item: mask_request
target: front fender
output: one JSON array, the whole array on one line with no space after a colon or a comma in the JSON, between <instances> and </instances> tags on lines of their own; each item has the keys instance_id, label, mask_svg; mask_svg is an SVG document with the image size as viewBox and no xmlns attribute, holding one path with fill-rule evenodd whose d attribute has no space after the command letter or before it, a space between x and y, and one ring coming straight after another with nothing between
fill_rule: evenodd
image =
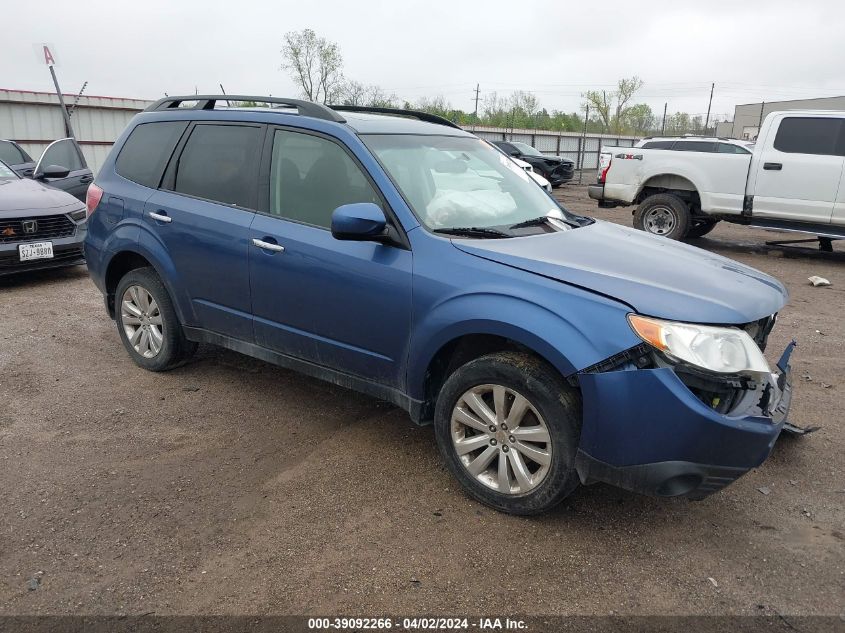
<instances>
[{"instance_id":1,"label":"front fender","mask_svg":"<svg viewBox=\"0 0 845 633\"><path fill-rule=\"evenodd\" d=\"M424 399L427 370L438 351L445 345L463 336L480 334L500 336L514 341L530 349L553 365L565 377L635 345L639 342L628 326L625 317L628 308L596 296L593 301L574 294L567 295L571 310L564 316L557 312L523 299L498 293L489 292L465 294L448 300L429 311L415 329L415 335L411 342L408 384L409 396L418 399Z\"/></svg>"}]
</instances>

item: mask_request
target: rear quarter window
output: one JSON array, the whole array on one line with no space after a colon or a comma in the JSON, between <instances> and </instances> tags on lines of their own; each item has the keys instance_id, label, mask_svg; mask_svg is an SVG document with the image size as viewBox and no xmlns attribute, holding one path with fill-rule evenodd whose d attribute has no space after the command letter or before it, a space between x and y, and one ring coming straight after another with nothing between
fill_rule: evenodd
<instances>
[{"instance_id":1,"label":"rear quarter window","mask_svg":"<svg viewBox=\"0 0 845 633\"><path fill-rule=\"evenodd\" d=\"M786 117L781 122L774 141L774 148L780 152L819 155L845 155L840 137L842 124L842 119L832 118L804 117Z\"/></svg>"},{"instance_id":2,"label":"rear quarter window","mask_svg":"<svg viewBox=\"0 0 845 633\"><path fill-rule=\"evenodd\" d=\"M120 175L139 184L158 189L166 165L180 137L189 124L185 121L175 121L173 122L156 122L141 124L133 130L121 149L115 164L115 171Z\"/></svg>"}]
</instances>

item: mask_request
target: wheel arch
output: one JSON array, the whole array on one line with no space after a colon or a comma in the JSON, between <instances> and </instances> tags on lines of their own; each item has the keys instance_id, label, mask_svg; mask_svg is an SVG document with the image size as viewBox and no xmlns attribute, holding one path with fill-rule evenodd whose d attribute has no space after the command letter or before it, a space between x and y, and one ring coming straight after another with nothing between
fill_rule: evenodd
<instances>
[{"instance_id":1,"label":"wheel arch","mask_svg":"<svg viewBox=\"0 0 845 633\"><path fill-rule=\"evenodd\" d=\"M153 268L173 301L174 308L181 323L185 325L191 325L195 320L189 317L192 315L189 298L183 293L178 292L174 283L175 268L169 258L164 253L158 254L136 242L131 248L124 248L116 252L106 263L104 278L106 303L110 316L114 319L115 309L115 291L121 278L132 270L145 267Z\"/></svg>"},{"instance_id":2,"label":"wheel arch","mask_svg":"<svg viewBox=\"0 0 845 633\"><path fill-rule=\"evenodd\" d=\"M422 402L421 421L432 419L434 403L442 385L451 373L460 366L478 357L498 351L517 350L532 354L556 370L564 378L606 356L596 348L582 331L559 316L539 306L515 299L503 299L507 302L506 314L519 316L514 322L485 318L465 318L429 335L423 344L412 345L411 357L419 360L409 364L407 375L407 391L412 398ZM476 295L472 302L478 307L486 301ZM426 332L426 323L419 329Z\"/></svg>"},{"instance_id":3,"label":"wheel arch","mask_svg":"<svg viewBox=\"0 0 845 633\"><path fill-rule=\"evenodd\" d=\"M652 195L659 193L666 193L675 195L683 200L692 207L700 204L699 190L694 181L686 176L675 173L667 172L654 175L644 180L643 184L634 200L634 204L639 204Z\"/></svg>"}]
</instances>

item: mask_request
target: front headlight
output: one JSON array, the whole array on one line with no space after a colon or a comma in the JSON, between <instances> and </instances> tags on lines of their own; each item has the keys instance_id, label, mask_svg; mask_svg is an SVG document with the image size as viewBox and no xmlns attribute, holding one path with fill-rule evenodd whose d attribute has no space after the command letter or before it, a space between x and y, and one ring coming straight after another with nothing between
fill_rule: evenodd
<instances>
[{"instance_id":1,"label":"front headlight","mask_svg":"<svg viewBox=\"0 0 845 633\"><path fill-rule=\"evenodd\" d=\"M84 206L76 210L69 213L69 215L74 221L79 222L87 218L87 210Z\"/></svg>"},{"instance_id":2,"label":"front headlight","mask_svg":"<svg viewBox=\"0 0 845 633\"><path fill-rule=\"evenodd\" d=\"M633 314L629 314L628 319L633 330L644 341L673 359L682 361L716 373L729 374L743 373L762 374L771 374L770 369L766 360L759 348L753 340L744 330L730 327L718 327L667 321Z\"/></svg>"}]
</instances>

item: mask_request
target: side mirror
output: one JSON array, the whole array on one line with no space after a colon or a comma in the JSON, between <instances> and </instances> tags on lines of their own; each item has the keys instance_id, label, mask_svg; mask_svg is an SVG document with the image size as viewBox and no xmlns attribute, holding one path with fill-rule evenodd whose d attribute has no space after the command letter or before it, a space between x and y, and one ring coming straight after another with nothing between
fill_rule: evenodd
<instances>
[{"instance_id":1,"label":"side mirror","mask_svg":"<svg viewBox=\"0 0 845 633\"><path fill-rule=\"evenodd\" d=\"M50 178L60 179L65 178L69 175L70 171L68 168L57 165L47 165L41 170L35 173L32 177L37 180L42 180Z\"/></svg>"},{"instance_id":2,"label":"side mirror","mask_svg":"<svg viewBox=\"0 0 845 633\"><path fill-rule=\"evenodd\" d=\"M332 214L331 232L334 238L339 240L362 241L376 241L386 236L387 222L384 213L380 207L372 203L353 203L338 207Z\"/></svg>"},{"instance_id":3,"label":"side mirror","mask_svg":"<svg viewBox=\"0 0 845 633\"><path fill-rule=\"evenodd\" d=\"M518 150L513 150L510 152L510 156L519 158L521 156L521 152Z\"/></svg>"}]
</instances>

